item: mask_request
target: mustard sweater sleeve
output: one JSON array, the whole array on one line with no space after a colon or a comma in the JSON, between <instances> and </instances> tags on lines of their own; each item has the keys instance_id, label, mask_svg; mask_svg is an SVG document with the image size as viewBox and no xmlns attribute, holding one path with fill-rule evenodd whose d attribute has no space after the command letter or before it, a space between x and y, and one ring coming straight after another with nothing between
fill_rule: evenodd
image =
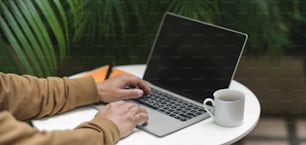
<instances>
[{"instance_id":1,"label":"mustard sweater sleeve","mask_svg":"<svg viewBox=\"0 0 306 145\"><path fill-rule=\"evenodd\" d=\"M0 125L1 123L0 132L0 144L3 145L114 145L118 141L119 137L119 131L117 127L110 121L105 119L97 118L89 122L85 122L72 130L58 131L45 132L47 131L39 131L31 127L27 123L20 122L14 119L9 112L4 111L0 113Z\"/></svg>"},{"instance_id":2,"label":"mustard sweater sleeve","mask_svg":"<svg viewBox=\"0 0 306 145\"><path fill-rule=\"evenodd\" d=\"M52 77L44 78L39 78L27 75L21 76L16 75L12 74L8 74L0 73L0 111L5 110L13 114L13 116L19 120L26 120L30 119L39 118L46 116L52 115L70 110L76 107L100 101L99 99L96 85L92 77L87 78L73 79Z\"/></svg>"}]
</instances>

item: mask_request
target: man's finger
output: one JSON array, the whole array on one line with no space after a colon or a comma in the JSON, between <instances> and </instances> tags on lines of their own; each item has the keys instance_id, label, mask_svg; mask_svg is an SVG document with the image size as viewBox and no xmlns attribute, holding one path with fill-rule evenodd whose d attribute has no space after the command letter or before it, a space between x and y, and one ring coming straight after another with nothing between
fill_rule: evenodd
<instances>
[{"instance_id":1,"label":"man's finger","mask_svg":"<svg viewBox=\"0 0 306 145\"><path fill-rule=\"evenodd\" d=\"M147 122L149 118L148 114L143 112L136 114L134 118L135 123L137 124L141 122Z\"/></svg>"},{"instance_id":2,"label":"man's finger","mask_svg":"<svg viewBox=\"0 0 306 145\"><path fill-rule=\"evenodd\" d=\"M126 103L125 106L126 109L131 110L133 108L139 106L137 104L133 103Z\"/></svg>"},{"instance_id":3,"label":"man's finger","mask_svg":"<svg viewBox=\"0 0 306 145\"><path fill-rule=\"evenodd\" d=\"M144 91L144 93L148 94L149 92L150 94L150 89L146 82L141 79L137 77L126 77L126 81L127 85L137 86Z\"/></svg>"},{"instance_id":4,"label":"man's finger","mask_svg":"<svg viewBox=\"0 0 306 145\"><path fill-rule=\"evenodd\" d=\"M118 94L120 94L120 98L125 99L137 98L143 96L144 94L144 92L140 89L121 89Z\"/></svg>"}]
</instances>

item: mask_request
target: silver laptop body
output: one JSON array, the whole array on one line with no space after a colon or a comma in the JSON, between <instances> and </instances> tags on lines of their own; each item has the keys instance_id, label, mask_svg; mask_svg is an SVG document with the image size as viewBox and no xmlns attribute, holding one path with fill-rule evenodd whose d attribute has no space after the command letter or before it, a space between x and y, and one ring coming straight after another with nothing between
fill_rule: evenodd
<instances>
[{"instance_id":1,"label":"silver laptop body","mask_svg":"<svg viewBox=\"0 0 306 145\"><path fill-rule=\"evenodd\" d=\"M158 97L151 95L148 100L148 95L135 100L132 100L144 106L149 115L149 119L147 123L136 126L156 136L162 137L196 123L209 117L202 107L203 100L208 97L213 98L212 94L215 90L223 88L228 88L236 70L240 58L247 39L247 35L243 33L232 30L171 13L165 13L157 34L148 60L146 69L143 78L149 85L152 89L163 93ZM177 104L167 98L173 98L182 104ZM166 103L166 107L159 104L162 102ZM168 111L163 108L168 108Z\"/></svg>"},{"instance_id":2,"label":"silver laptop body","mask_svg":"<svg viewBox=\"0 0 306 145\"><path fill-rule=\"evenodd\" d=\"M233 77L247 39L247 35L243 33L232 30L171 13L165 13L157 34L148 60L147 65L143 79L149 84L152 89L160 91L188 102L188 103L181 106L190 106L189 103L199 106L193 112L205 112L199 115L192 115L186 119L182 119L180 115L182 110L186 111L186 107L171 114L161 110L155 106L149 105L138 100L135 101L141 103L146 109L149 115L149 120L147 124L137 126L140 128L156 136L164 136L184 128L205 119L209 117L207 113L203 110L199 110L202 106L203 100L208 97L212 98L212 94L215 90L229 87L231 81Z\"/></svg>"}]
</instances>

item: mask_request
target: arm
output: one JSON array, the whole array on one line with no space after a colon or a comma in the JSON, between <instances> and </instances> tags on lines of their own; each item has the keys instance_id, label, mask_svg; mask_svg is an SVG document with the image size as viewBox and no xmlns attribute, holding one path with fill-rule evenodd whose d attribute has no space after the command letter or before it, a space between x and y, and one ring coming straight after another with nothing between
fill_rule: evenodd
<instances>
[{"instance_id":1,"label":"arm","mask_svg":"<svg viewBox=\"0 0 306 145\"><path fill-rule=\"evenodd\" d=\"M93 120L82 124L73 130L45 132L40 132L23 123L16 121L9 112L14 114L16 118L23 120L30 118L40 117L66 111L75 107L86 104L109 98L108 101L115 101L123 97L122 99L127 98L135 97L135 91L137 95L142 95L143 92L137 93L140 90L126 90L121 85L139 85L140 79L133 77L117 77L108 81L103 82L103 88L96 86L92 78L70 80L66 78L62 79L56 78L39 79L31 76L19 76L11 74L7 75L0 72L0 125L5 127L0 127L0 144L54 144L94 144L98 143L102 145L107 144L114 144L120 138L127 136L137 124L137 123L148 120L148 116L145 110L138 105L121 101L111 103L100 109ZM113 92L113 89L122 92L118 94L119 98L113 98L106 93L101 96L102 91ZM140 86L145 85L144 82L140 82ZM7 110L10 112L2 111Z\"/></svg>"},{"instance_id":2,"label":"arm","mask_svg":"<svg viewBox=\"0 0 306 145\"><path fill-rule=\"evenodd\" d=\"M6 74L0 73L0 110L6 110L12 113L17 119L21 120L25 120L35 118L39 118L45 116L63 112L67 111L79 106L97 102L100 100L97 90L97 86L92 78L88 78L74 79L63 78L49 77L45 79L42 79L31 76L26 75L22 76L11 74Z\"/></svg>"},{"instance_id":3,"label":"arm","mask_svg":"<svg viewBox=\"0 0 306 145\"><path fill-rule=\"evenodd\" d=\"M94 145L113 145L118 141L120 136L118 128L112 122L107 119L99 118L97 117L90 121L79 125L79 126L72 130L45 132L47 131L39 131L29 126L28 124L15 120L11 114L7 112L0 112L0 125L1 123L0 132L0 144L11 145L23 144L28 145L83 145L87 144Z\"/></svg>"},{"instance_id":4,"label":"arm","mask_svg":"<svg viewBox=\"0 0 306 145\"><path fill-rule=\"evenodd\" d=\"M109 104L99 110L95 116L93 120L81 124L73 130L57 131L39 131L29 126L28 124L15 120L12 115L8 112L4 111L0 113L0 144L11 145L27 144L36 145L59 145L63 144L68 145L82 145L86 144L95 145L112 145L116 143L119 139L125 137L132 132L132 129L140 122L148 120L148 116L144 108L132 103L127 103L122 101L118 101Z\"/></svg>"}]
</instances>

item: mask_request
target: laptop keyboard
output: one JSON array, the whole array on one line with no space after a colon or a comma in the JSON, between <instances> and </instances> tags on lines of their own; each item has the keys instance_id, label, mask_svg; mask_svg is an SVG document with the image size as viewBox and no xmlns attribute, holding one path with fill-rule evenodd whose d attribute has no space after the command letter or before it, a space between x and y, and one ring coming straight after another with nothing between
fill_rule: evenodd
<instances>
[{"instance_id":1,"label":"laptop keyboard","mask_svg":"<svg viewBox=\"0 0 306 145\"><path fill-rule=\"evenodd\" d=\"M190 119L198 116L206 112L203 108L188 102L182 99L175 97L171 95L152 88L151 89L151 93L138 99L136 99L136 101L146 105L149 106L154 109L162 112L174 118L178 119L182 121L186 121Z\"/></svg>"}]
</instances>

